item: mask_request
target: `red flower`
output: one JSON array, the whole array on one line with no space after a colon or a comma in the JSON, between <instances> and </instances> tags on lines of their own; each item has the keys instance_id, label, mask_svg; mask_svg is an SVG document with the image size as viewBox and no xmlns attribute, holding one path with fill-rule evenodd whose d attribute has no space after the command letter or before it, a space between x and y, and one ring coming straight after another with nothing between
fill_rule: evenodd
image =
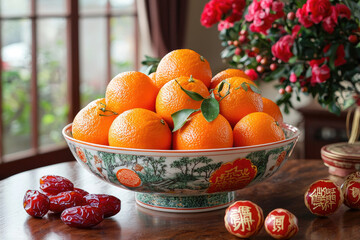
<instances>
[{"instance_id":1,"label":"red flower","mask_svg":"<svg viewBox=\"0 0 360 240\"><path fill-rule=\"evenodd\" d=\"M323 18L322 25L323 29L330 34L333 33L334 29L336 26L338 22L337 17L338 19L338 14L336 8L333 6L331 6L331 15L330 15L324 19Z\"/></svg>"},{"instance_id":2,"label":"red flower","mask_svg":"<svg viewBox=\"0 0 360 240\"><path fill-rule=\"evenodd\" d=\"M331 4L329 0L308 0L307 3L307 12L310 13L311 13L310 18L312 21L313 22L317 24L321 22L322 20L331 15Z\"/></svg>"},{"instance_id":3,"label":"red flower","mask_svg":"<svg viewBox=\"0 0 360 240\"><path fill-rule=\"evenodd\" d=\"M301 28L301 26L299 25L295 25L292 30L292 33L291 35L294 39L296 37Z\"/></svg>"},{"instance_id":4,"label":"red flower","mask_svg":"<svg viewBox=\"0 0 360 240\"><path fill-rule=\"evenodd\" d=\"M340 66L346 63L347 62L345 58L345 55L344 46L342 43L337 49L336 54L336 58L334 62L335 67Z\"/></svg>"},{"instance_id":5,"label":"red flower","mask_svg":"<svg viewBox=\"0 0 360 240\"><path fill-rule=\"evenodd\" d=\"M323 58L319 59L315 59L310 61L309 64L312 68L314 65L318 65L318 66L324 63L326 59L327 58Z\"/></svg>"},{"instance_id":6,"label":"red flower","mask_svg":"<svg viewBox=\"0 0 360 240\"><path fill-rule=\"evenodd\" d=\"M286 35L282 37L272 46L271 51L272 49L272 53L276 58L280 59L285 62L288 62L289 60L293 55L292 51L291 50L292 47L294 42L294 38L290 35Z\"/></svg>"},{"instance_id":7,"label":"red flower","mask_svg":"<svg viewBox=\"0 0 360 240\"><path fill-rule=\"evenodd\" d=\"M222 14L223 14L220 7L216 6L213 1L209 1L205 6L201 16L201 20L200 21L202 25L206 27L210 27L221 20Z\"/></svg>"},{"instance_id":8,"label":"red flower","mask_svg":"<svg viewBox=\"0 0 360 240\"><path fill-rule=\"evenodd\" d=\"M312 26L313 24L313 23L310 18L309 12L307 11L308 5L306 2L301 9L300 7L296 12L296 17L297 17L299 22L305 27L308 28Z\"/></svg>"},{"instance_id":9,"label":"red flower","mask_svg":"<svg viewBox=\"0 0 360 240\"><path fill-rule=\"evenodd\" d=\"M346 5L342 4L336 4L335 9L336 7L337 14L339 17L344 18L350 19L351 17L351 12L350 10Z\"/></svg>"},{"instance_id":10,"label":"red flower","mask_svg":"<svg viewBox=\"0 0 360 240\"><path fill-rule=\"evenodd\" d=\"M329 67L325 64L320 67L319 66L318 64L314 64L312 67L312 73L311 84L314 85L318 83L322 83L326 81L326 80L330 78L330 71Z\"/></svg>"}]
</instances>

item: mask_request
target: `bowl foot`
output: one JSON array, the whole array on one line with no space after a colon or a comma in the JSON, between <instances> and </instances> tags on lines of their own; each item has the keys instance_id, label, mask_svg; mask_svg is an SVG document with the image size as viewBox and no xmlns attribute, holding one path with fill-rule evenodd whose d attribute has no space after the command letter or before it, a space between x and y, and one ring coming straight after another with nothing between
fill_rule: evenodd
<instances>
[{"instance_id":1,"label":"bowl foot","mask_svg":"<svg viewBox=\"0 0 360 240\"><path fill-rule=\"evenodd\" d=\"M137 204L143 207L153 210L167 212L188 213L200 212L204 212L211 211L227 207L235 200L235 192L225 192L227 193L222 193L203 195L189 196L185 195L181 196L176 196L165 194L139 193L135 193L135 197Z\"/></svg>"}]
</instances>

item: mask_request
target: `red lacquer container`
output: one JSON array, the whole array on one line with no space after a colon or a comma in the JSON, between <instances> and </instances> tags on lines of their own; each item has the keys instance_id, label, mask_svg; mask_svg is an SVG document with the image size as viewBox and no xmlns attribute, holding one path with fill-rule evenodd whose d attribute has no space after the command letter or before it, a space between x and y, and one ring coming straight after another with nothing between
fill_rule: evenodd
<instances>
[{"instance_id":1,"label":"red lacquer container","mask_svg":"<svg viewBox=\"0 0 360 240\"><path fill-rule=\"evenodd\" d=\"M284 209L279 208L270 212L267 216L265 220L264 225L266 232L274 238L277 239L283 240L285 239L289 239L295 235L298 231L299 230L298 225L298 221L295 215L290 212L289 211Z\"/></svg>"},{"instance_id":2,"label":"red lacquer container","mask_svg":"<svg viewBox=\"0 0 360 240\"><path fill-rule=\"evenodd\" d=\"M248 238L256 234L261 230L264 220L263 212L261 208L253 202L249 201L238 201L230 205L226 210L224 220L226 229L232 234L238 237L243 238Z\"/></svg>"},{"instance_id":3,"label":"red lacquer container","mask_svg":"<svg viewBox=\"0 0 360 240\"><path fill-rule=\"evenodd\" d=\"M305 192L304 199L306 207L310 210L310 212L316 215L321 216L326 216L330 215L336 211L340 207L343 202L343 195L339 186L334 182L328 179L323 179L315 182L311 184L307 191Z\"/></svg>"},{"instance_id":4,"label":"red lacquer container","mask_svg":"<svg viewBox=\"0 0 360 240\"><path fill-rule=\"evenodd\" d=\"M349 175L345 180L341 187L343 194L344 200L344 204L350 208L355 209L360 209L360 172L356 172L354 173Z\"/></svg>"},{"instance_id":5,"label":"red lacquer container","mask_svg":"<svg viewBox=\"0 0 360 240\"><path fill-rule=\"evenodd\" d=\"M329 173L337 176L344 177L351 173L355 172L355 171L359 170L360 162L360 142L356 142L352 144L345 142L339 142L341 143L336 143L323 146L321 150L321 157L324 163L329 169Z\"/></svg>"}]
</instances>

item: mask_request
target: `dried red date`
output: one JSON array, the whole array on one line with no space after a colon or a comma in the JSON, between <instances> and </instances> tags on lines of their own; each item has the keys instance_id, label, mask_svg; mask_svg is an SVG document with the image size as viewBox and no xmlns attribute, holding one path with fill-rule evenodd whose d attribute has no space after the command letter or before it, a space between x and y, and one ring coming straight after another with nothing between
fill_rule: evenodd
<instances>
[{"instance_id":1,"label":"dried red date","mask_svg":"<svg viewBox=\"0 0 360 240\"><path fill-rule=\"evenodd\" d=\"M104 213L104 217L110 217L116 214L120 211L121 207L121 201L117 198L113 196L105 194L89 194L83 197L86 202L86 204L91 206L100 208L103 212Z\"/></svg>"},{"instance_id":2,"label":"dried red date","mask_svg":"<svg viewBox=\"0 0 360 240\"><path fill-rule=\"evenodd\" d=\"M40 188L41 190L50 194L55 195L61 192L70 191L74 190L74 186L72 182L66 178L60 176L52 175L46 175L40 178Z\"/></svg>"},{"instance_id":3,"label":"dried red date","mask_svg":"<svg viewBox=\"0 0 360 240\"><path fill-rule=\"evenodd\" d=\"M49 198L45 195L36 190L28 190L25 194L23 202L23 205L25 210L30 216L42 218L49 210L50 204Z\"/></svg>"},{"instance_id":4,"label":"dried red date","mask_svg":"<svg viewBox=\"0 0 360 240\"><path fill-rule=\"evenodd\" d=\"M56 213L59 213L68 208L84 205L85 202L82 195L80 193L73 191L69 191L65 192L62 192L56 195L49 198L50 200L50 210Z\"/></svg>"},{"instance_id":5,"label":"dried red date","mask_svg":"<svg viewBox=\"0 0 360 240\"><path fill-rule=\"evenodd\" d=\"M80 193L83 197L89 194L88 192L82 189L78 188L74 188L74 191Z\"/></svg>"},{"instance_id":6,"label":"dried red date","mask_svg":"<svg viewBox=\"0 0 360 240\"><path fill-rule=\"evenodd\" d=\"M104 219L102 211L98 208L90 206L79 206L75 207L69 208L63 211L61 215L61 219L63 222L71 227L84 228L89 228L94 226L98 224Z\"/></svg>"}]
</instances>

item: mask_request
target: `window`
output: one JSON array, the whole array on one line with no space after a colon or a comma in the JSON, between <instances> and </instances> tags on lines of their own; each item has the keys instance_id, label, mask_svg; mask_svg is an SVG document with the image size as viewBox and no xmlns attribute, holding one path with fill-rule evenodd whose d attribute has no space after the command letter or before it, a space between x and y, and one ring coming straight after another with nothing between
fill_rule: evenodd
<instances>
[{"instance_id":1,"label":"window","mask_svg":"<svg viewBox=\"0 0 360 240\"><path fill-rule=\"evenodd\" d=\"M80 108L96 98L103 97L107 83L119 72L137 69L138 57L138 26L136 4L134 0L12 0L0 2L1 59L0 70L0 135L1 139L0 150L1 177L10 175L14 165L20 170L34 168L33 164L44 165L64 161L64 153L68 151L61 133L62 128L71 121Z\"/></svg>"}]
</instances>

